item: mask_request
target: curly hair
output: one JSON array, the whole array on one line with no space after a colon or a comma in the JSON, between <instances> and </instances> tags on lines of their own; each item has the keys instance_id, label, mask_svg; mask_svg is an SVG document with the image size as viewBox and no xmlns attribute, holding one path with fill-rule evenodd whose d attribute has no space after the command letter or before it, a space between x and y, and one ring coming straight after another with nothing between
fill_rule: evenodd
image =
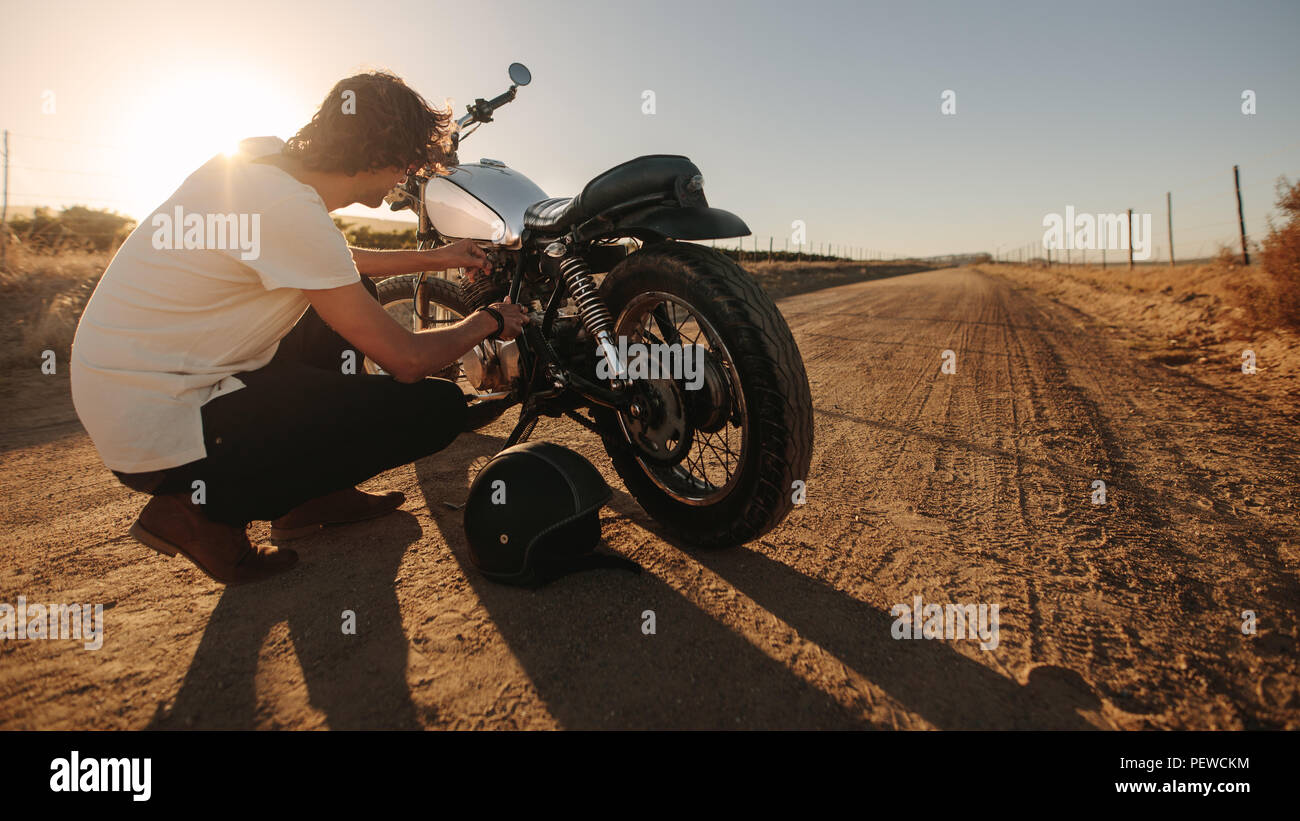
<instances>
[{"instance_id":1,"label":"curly hair","mask_svg":"<svg viewBox=\"0 0 1300 821\"><path fill-rule=\"evenodd\" d=\"M327 172L343 172L350 176L365 171L391 167L406 168L413 164L435 174L446 174L457 161L452 143L454 125L450 100L442 110L433 108L400 78L386 70L359 74L342 80L332 88L309 123L285 143L284 154L297 159L308 169Z\"/></svg>"}]
</instances>

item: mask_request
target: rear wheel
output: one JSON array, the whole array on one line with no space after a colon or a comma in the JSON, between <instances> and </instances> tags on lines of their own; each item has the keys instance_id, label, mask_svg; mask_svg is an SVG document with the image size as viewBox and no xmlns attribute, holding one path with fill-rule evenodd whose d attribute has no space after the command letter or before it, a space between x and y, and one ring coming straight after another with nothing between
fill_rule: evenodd
<instances>
[{"instance_id":1,"label":"rear wheel","mask_svg":"<svg viewBox=\"0 0 1300 821\"><path fill-rule=\"evenodd\" d=\"M726 546L752 541L778 525L791 510L796 481L806 481L812 450L812 412L809 386L799 351L781 313L748 273L726 256L699 245L665 242L643 248L616 266L603 281L600 293L615 319L615 335L633 343L699 348L698 375L688 384L682 378L632 379L629 388L637 393L636 413L598 410L604 444L628 490L649 514L685 541L703 546Z\"/></svg>"}]
</instances>

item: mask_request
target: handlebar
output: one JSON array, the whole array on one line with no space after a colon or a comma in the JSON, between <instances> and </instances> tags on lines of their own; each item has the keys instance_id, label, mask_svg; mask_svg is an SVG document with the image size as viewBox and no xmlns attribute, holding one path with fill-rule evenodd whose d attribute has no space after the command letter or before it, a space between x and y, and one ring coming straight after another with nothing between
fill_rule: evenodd
<instances>
[{"instance_id":1,"label":"handlebar","mask_svg":"<svg viewBox=\"0 0 1300 821\"><path fill-rule=\"evenodd\" d=\"M479 98L472 104L467 106L467 114L457 120L458 127L463 128L473 123L484 123L492 121L492 115L494 111L515 98L518 86L512 84L507 91L490 100Z\"/></svg>"},{"instance_id":2,"label":"handlebar","mask_svg":"<svg viewBox=\"0 0 1300 821\"><path fill-rule=\"evenodd\" d=\"M460 130L472 124L491 122L493 113L499 108L515 99L518 86L514 83L506 91L490 100L478 98L471 104L467 106L467 114L456 120L457 131L452 134L452 142L453 150L458 149L461 138L469 134L461 134ZM411 202L418 202L419 197L418 182L409 178L404 185L394 189L385 199L389 202L391 211L399 211L409 206Z\"/></svg>"}]
</instances>

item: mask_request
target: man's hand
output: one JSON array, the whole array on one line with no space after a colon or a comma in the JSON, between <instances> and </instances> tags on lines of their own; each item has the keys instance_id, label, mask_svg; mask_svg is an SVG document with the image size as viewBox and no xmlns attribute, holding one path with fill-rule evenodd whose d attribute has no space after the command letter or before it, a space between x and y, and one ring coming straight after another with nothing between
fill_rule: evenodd
<instances>
[{"instance_id":1,"label":"man's hand","mask_svg":"<svg viewBox=\"0 0 1300 821\"><path fill-rule=\"evenodd\" d=\"M528 323L529 319L527 311L524 307L510 303L508 296L504 302L493 303L490 307L500 313L504 321L503 329L498 338L503 341L509 341L517 337L522 331L523 326Z\"/></svg>"},{"instance_id":2,"label":"man's hand","mask_svg":"<svg viewBox=\"0 0 1300 821\"><path fill-rule=\"evenodd\" d=\"M446 270L454 268L464 268L471 281L490 275L492 268L485 252L472 239L463 239L452 244L430 251L429 255L433 260L428 270Z\"/></svg>"}]
</instances>

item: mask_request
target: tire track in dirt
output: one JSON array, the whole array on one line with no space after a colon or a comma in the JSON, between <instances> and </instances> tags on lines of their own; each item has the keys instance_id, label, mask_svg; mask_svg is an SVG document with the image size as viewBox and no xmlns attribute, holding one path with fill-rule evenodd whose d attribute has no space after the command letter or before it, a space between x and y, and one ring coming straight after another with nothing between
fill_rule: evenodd
<instances>
[{"instance_id":1,"label":"tire track in dirt","mask_svg":"<svg viewBox=\"0 0 1300 821\"><path fill-rule=\"evenodd\" d=\"M1220 517L1156 482L1188 468L1178 443L1198 440L1189 430L1132 428L1131 411L1151 405L1145 394L1170 378L1158 368L1119 349L1056 306L992 280L983 288L966 272L964 311L932 293L958 283L936 284L925 296L926 310L902 314L881 295L873 295L869 335L880 336L891 323L924 322L932 361L906 363L938 381L938 351L950 346L952 317L960 317L972 330L954 350L975 374L975 387L953 404L938 430L918 425L936 444L937 464L963 464L950 445L967 450L974 475L951 494L936 482L904 498L920 498L919 513L948 520L956 552L978 563L965 574L1007 583L1003 624L1011 635L1028 637L1020 674L1042 663L1089 670L1084 679L1105 699L1117 726L1150 721L1163 726L1162 714L1179 709L1188 692L1199 692L1215 715L1206 721L1249 727L1269 705L1229 706L1214 691L1233 677L1221 671L1227 655L1244 649L1230 597L1215 595L1232 561L1202 543L1182 538L1173 523L1190 518L1224 525ZM1269 603L1280 629L1271 645L1293 647L1294 608L1286 603L1295 579L1276 550L1249 561L1250 570L1275 589ZM843 419L863 426L904 428L937 416L922 404L916 417L903 406L915 403L911 384L899 401L864 400L878 418ZM1294 487L1296 442L1293 428L1289 436L1273 437L1271 469ZM1282 539L1294 536L1294 514L1265 522L1251 516L1238 536L1260 540L1261 528ZM916 484L907 477L925 465L902 461L882 479L894 489ZM1238 670L1237 698L1256 701L1248 685L1256 666ZM1090 505L1091 479L1108 482L1108 504ZM963 601L959 569L944 578L952 600ZM1271 673L1282 680L1294 675L1293 663ZM862 316L841 306L836 314L849 322ZM1215 464L1214 471L1235 472L1230 464ZM852 441L852 435L841 431L838 442ZM1201 635L1189 643L1188 626ZM1187 611L1170 612L1170 600ZM951 384L962 386L960 369ZM1252 582L1240 578L1238 592Z\"/></svg>"},{"instance_id":2,"label":"tire track in dirt","mask_svg":"<svg viewBox=\"0 0 1300 821\"><path fill-rule=\"evenodd\" d=\"M1234 525L1215 504L1201 505L1207 474L1221 478L1242 473L1240 464L1195 464L1219 431L1213 416L1236 412L1213 392L1182 385L1163 368L1113 346L1098 344L1099 335L1062 333L1079 319L1054 308L1045 311L1053 331L1042 336L1048 347L1047 370L1061 395L1082 414L1080 427L1092 431L1103 460L1094 466L1112 487L1113 509L1096 511L1105 518L1106 550L1085 552L1102 574L1103 589L1119 595L1114 603L1127 610L1128 671L1113 677L1123 683L1106 694L1133 711L1157 714L1171 709L1178 693L1199 693L1209 702L1216 700L1213 691L1227 686L1222 664L1242 645L1239 614L1255 581L1270 580L1281 587L1274 601L1294 600L1295 583L1275 550L1266 562L1252 561L1239 548L1264 533L1285 538L1294 535L1294 519L1251 518ZM1267 471L1281 471L1293 485L1296 473L1294 428L1275 441ZM1158 407L1157 419L1181 416L1176 427L1157 422L1134 431L1132 415ZM1197 528L1226 526L1236 531L1227 543L1205 543ZM1107 633L1097 624L1083 624L1100 650L1115 653L1120 641L1095 642ZM1254 717L1235 716L1222 698L1215 707L1231 725L1240 720L1250 727ZM1294 613L1274 607L1273 614L1287 630L1294 626ZM1191 645L1175 637L1189 630L1204 637ZM1231 569L1244 558L1251 567L1246 579ZM1205 407L1207 397L1215 397L1214 410ZM1190 438L1186 425L1201 429ZM1245 584L1224 585L1235 576ZM1278 641L1276 633L1261 646Z\"/></svg>"}]
</instances>

